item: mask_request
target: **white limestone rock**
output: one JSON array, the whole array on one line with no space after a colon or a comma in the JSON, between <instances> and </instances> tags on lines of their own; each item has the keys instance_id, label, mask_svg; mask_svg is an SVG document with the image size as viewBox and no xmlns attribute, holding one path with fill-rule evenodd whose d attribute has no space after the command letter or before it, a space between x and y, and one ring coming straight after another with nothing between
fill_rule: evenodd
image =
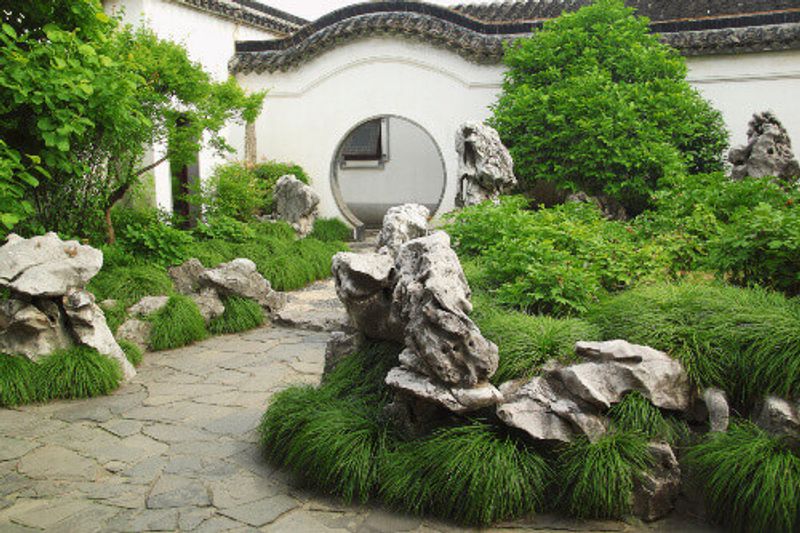
<instances>
[{"instance_id":1,"label":"white limestone rock","mask_svg":"<svg viewBox=\"0 0 800 533\"><path fill-rule=\"evenodd\" d=\"M214 319L222 315L225 311L225 306L221 299L215 290L210 288L206 288L197 293L191 294L190 297L196 304L201 315L207 325Z\"/></svg>"},{"instance_id":2,"label":"white limestone rock","mask_svg":"<svg viewBox=\"0 0 800 533\"><path fill-rule=\"evenodd\" d=\"M65 318L58 305L48 300L37 302L38 305L13 298L0 302L0 352L8 354L23 355L34 361L55 351L66 348L73 345L65 323Z\"/></svg>"},{"instance_id":3,"label":"white limestone rock","mask_svg":"<svg viewBox=\"0 0 800 533\"><path fill-rule=\"evenodd\" d=\"M115 335L118 340L125 340L134 344L141 350L144 351L148 350L151 332L153 327L151 322L137 319L128 319L119 326Z\"/></svg>"},{"instance_id":4,"label":"white limestone rock","mask_svg":"<svg viewBox=\"0 0 800 533\"><path fill-rule=\"evenodd\" d=\"M459 127L456 133L455 147L459 158L459 203L463 206L475 205L487 200L497 201L502 193L517 184L513 169L513 160L506 147L502 144L498 132L489 126L475 122L466 122Z\"/></svg>"},{"instance_id":5,"label":"white limestone rock","mask_svg":"<svg viewBox=\"0 0 800 533\"><path fill-rule=\"evenodd\" d=\"M214 289L221 296L236 296L252 299L271 312L276 311L280 301L275 295L269 282L258 272L255 264L252 260L244 258L238 258L226 263L220 264L215 268L205 270L200 276L200 283L202 287Z\"/></svg>"},{"instance_id":6,"label":"white limestone rock","mask_svg":"<svg viewBox=\"0 0 800 533\"><path fill-rule=\"evenodd\" d=\"M396 390L439 405L454 413L465 413L497 404L503 400L499 391L491 384L485 383L475 387L449 387L426 376L401 367L395 367L390 370L386 377L385 382Z\"/></svg>"},{"instance_id":7,"label":"white limestone rock","mask_svg":"<svg viewBox=\"0 0 800 533\"><path fill-rule=\"evenodd\" d=\"M180 293L186 295L197 293L200 289L201 276L206 270L202 263L197 258L191 258L179 266L169 267L168 273L173 282L175 289Z\"/></svg>"},{"instance_id":8,"label":"white limestone rock","mask_svg":"<svg viewBox=\"0 0 800 533\"><path fill-rule=\"evenodd\" d=\"M74 241L63 241L53 232L44 235L25 239L13 234L8 237L5 245L0 248L0 287L8 287L14 292L35 297L58 297L64 295L71 288L83 288L101 269L103 262L103 256L101 251Z\"/></svg>"},{"instance_id":9,"label":"white limestone rock","mask_svg":"<svg viewBox=\"0 0 800 533\"><path fill-rule=\"evenodd\" d=\"M145 296L137 303L127 309L128 313L133 316L148 316L155 313L167 305L169 298L168 296Z\"/></svg>"},{"instance_id":10,"label":"white limestone rock","mask_svg":"<svg viewBox=\"0 0 800 533\"><path fill-rule=\"evenodd\" d=\"M431 213L425 206L418 204L405 204L390 208L384 217L382 227L378 239L377 248L379 252L395 256L398 252L401 245L413 239L426 236L428 232L428 219Z\"/></svg>"},{"instance_id":11,"label":"white limestone rock","mask_svg":"<svg viewBox=\"0 0 800 533\"><path fill-rule=\"evenodd\" d=\"M124 380L129 380L136 375L136 371L123 352L107 325L105 317L101 309L95 304L93 295L86 290L78 289L71 289L63 298L63 305L73 334L80 343L95 349L100 353L116 360L121 368Z\"/></svg>"},{"instance_id":12,"label":"white limestone rock","mask_svg":"<svg viewBox=\"0 0 800 533\"><path fill-rule=\"evenodd\" d=\"M317 216L320 198L312 188L302 182L292 175L286 175L279 178L274 190L275 213L278 218L291 224L300 237L305 237L313 230L313 226Z\"/></svg>"},{"instance_id":13,"label":"white limestone rock","mask_svg":"<svg viewBox=\"0 0 800 533\"><path fill-rule=\"evenodd\" d=\"M703 391L702 398L703 403L708 414L709 428L711 432L725 432L728 428L730 416L730 409L725 392L717 388L709 388Z\"/></svg>"}]
</instances>

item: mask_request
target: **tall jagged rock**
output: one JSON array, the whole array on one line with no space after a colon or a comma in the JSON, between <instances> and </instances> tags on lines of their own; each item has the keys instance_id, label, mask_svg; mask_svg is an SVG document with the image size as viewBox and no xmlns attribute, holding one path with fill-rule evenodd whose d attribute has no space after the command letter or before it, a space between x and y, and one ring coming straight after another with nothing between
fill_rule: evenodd
<instances>
[{"instance_id":1,"label":"tall jagged rock","mask_svg":"<svg viewBox=\"0 0 800 533\"><path fill-rule=\"evenodd\" d=\"M389 254L393 256L397 254L401 245L409 240L425 236L428 232L428 219L430 212L425 206L418 204L403 204L389 209L384 218L377 245L378 251Z\"/></svg>"},{"instance_id":2,"label":"tall jagged rock","mask_svg":"<svg viewBox=\"0 0 800 533\"><path fill-rule=\"evenodd\" d=\"M518 184L513 172L513 160L507 148L502 144L498 132L489 126L475 122L466 122L459 127L456 133L455 144L459 159L458 173L459 177L459 204L463 206L475 205L487 200L497 201L501 193Z\"/></svg>"},{"instance_id":3,"label":"tall jagged rock","mask_svg":"<svg viewBox=\"0 0 800 533\"><path fill-rule=\"evenodd\" d=\"M728 156L729 161L733 166L731 174L732 179L739 180L749 177L757 178L764 177L774 177L784 182L796 182L800 177L800 165L792 152L791 141L786 130L776 116L770 111L754 114L748 125L747 135L748 139L746 144L737 146L730 150Z\"/></svg>"},{"instance_id":4,"label":"tall jagged rock","mask_svg":"<svg viewBox=\"0 0 800 533\"><path fill-rule=\"evenodd\" d=\"M313 230L313 226L317 216L317 209L320 201L319 197L313 189L299 180L294 176L289 174L279 178L274 189L275 214L278 218L290 223L300 237L305 237Z\"/></svg>"}]
</instances>

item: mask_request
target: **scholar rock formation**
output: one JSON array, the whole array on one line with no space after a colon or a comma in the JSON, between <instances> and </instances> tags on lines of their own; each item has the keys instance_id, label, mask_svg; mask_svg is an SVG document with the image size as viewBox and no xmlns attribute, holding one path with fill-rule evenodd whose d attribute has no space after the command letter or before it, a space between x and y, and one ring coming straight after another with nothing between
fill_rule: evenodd
<instances>
[{"instance_id":1,"label":"scholar rock formation","mask_svg":"<svg viewBox=\"0 0 800 533\"><path fill-rule=\"evenodd\" d=\"M792 151L790 139L786 130L774 114L769 111L761 113L756 113L748 124L747 143L733 148L729 151L728 158L733 167L731 175L732 179L739 180L749 177L757 178L764 177L774 177L784 182L796 182L800 177L800 166Z\"/></svg>"},{"instance_id":2,"label":"scholar rock formation","mask_svg":"<svg viewBox=\"0 0 800 533\"><path fill-rule=\"evenodd\" d=\"M9 235L0 255L0 287L7 287L17 293L38 297L55 297L64 295L71 288L82 288L98 273L103 263L102 252L87 245L82 245L76 241L63 241L53 232L40 236L24 239L14 234Z\"/></svg>"},{"instance_id":3,"label":"scholar rock formation","mask_svg":"<svg viewBox=\"0 0 800 533\"><path fill-rule=\"evenodd\" d=\"M681 472L677 458L669 445L663 442L650 442L648 448L653 460L653 468L644 472L634 481L632 510L634 515L647 522L651 522L664 517L672 510L680 492L681 478Z\"/></svg>"},{"instance_id":4,"label":"scholar rock formation","mask_svg":"<svg viewBox=\"0 0 800 533\"><path fill-rule=\"evenodd\" d=\"M395 367L389 371L385 381L388 385L405 394L432 402L455 413L465 413L496 404L503 399L500 393L494 386L486 382L474 387L457 387L449 386L438 381L402 367Z\"/></svg>"},{"instance_id":5,"label":"scholar rock formation","mask_svg":"<svg viewBox=\"0 0 800 533\"><path fill-rule=\"evenodd\" d=\"M81 344L94 348L98 352L116 360L122 369L124 379L128 380L136 375L136 371L117 342L107 324L104 313L95 303L94 295L83 289L71 289L63 298L63 305L73 333Z\"/></svg>"},{"instance_id":6,"label":"scholar rock formation","mask_svg":"<svg viewBox=\"0 0 800 533\"><path fill-rule=\"evenodd\" d=\"M286 175L279 178L274 188L275 213L278 218L291 224L300 237L304 237L312 231L317 214L317 208L320 201L319 197L310 186L305 184L292 175Z\"/></svg>"},{"instance_id":7,"label":"scholar rock formation","mask_svg":"<svg viewBox=\"0 0 800 533\"><path fill-rule=\"evenodd\" d=\"M272 290L270 282L258 272L255 264L252 260L244 258L238 258L226 263L220 264L215 268L205 270L200 276L200 285L214 289L221 296L236 296L253 299L270 311L276 311L281 301L280 297Z\"/></svg>"},{"instance_id":8,"label":"scholar rock formation","mask_svg":"<svg viewBox=\"0 0 800 533\"><path fill-rule=\"evenodd\" d=\"M379 251L387 253L393 256L397 254L401 245L410 240L425 236L428 232L428 219L430 212L425 206L418 204L405 204L390 208L384 217L382 227L379 235L377 247Z\"/></svg>"},{"instance_id":9,"label":"scholar rock formation","mask_svg":"<svg viewBox=\"0 0 800 533\"><path fill-rule=\"evenodd\" d=\"M21 354L34 361L57 350L69 347L72 343L65 321L65 316L58 305L48 300L37 301L38 306L22 300L13 298L0 302L0 352L10 354Z\"/></svg>"},{"instance_id":10,"label":"scholar rock formation","mask_svg":"<svg viewBox=\"0 0 800 533\"><path fill-rule=\"evenodd\" d=\"M534 439L569 442L577 435L586 435L591 441L603 434L608 424L605 413L612 405L620 402L627 393L639 392L659 408L683 412L690 408L691 390L687 374L680 363L664 353L645 346L636 345L620 340L600 342L577 342L575 351L588 361L550 369L523 385L505 384L501 388L505 401L497 407L498 416L507 424L525 431Z\"/></svg>"},{"instance_id":11,"label":"scholar rock formation","mask_svg":"<svg viewBox=\"0 0 800 533\"><path fill-rule=\"evenodd\" d=\"M459 159L459 203L463 206L475 205L487 200L497 201L500 194L518 184L513 172L513 161L511 155L501 141L498 132L491 127L475 122L466 122L457 129L455 144Z\"/></svg>"}]
</instances>

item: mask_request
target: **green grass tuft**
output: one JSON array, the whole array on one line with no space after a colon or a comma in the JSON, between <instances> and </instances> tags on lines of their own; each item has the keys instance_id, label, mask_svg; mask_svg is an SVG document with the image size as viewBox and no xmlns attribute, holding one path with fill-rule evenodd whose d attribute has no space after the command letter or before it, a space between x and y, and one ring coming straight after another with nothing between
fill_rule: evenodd
<instances>
[{"instance_id":1,"label":"green grass tuft","mask_svg":"<svg viewBox=\"0 0 800 533\"><path fill-rule=\"evenodd\" d=\"M531 377L550 359L556 359L565 362L575 358L574 348L576 341L600 339L600 333L598 328L581 319L561 319L545 316L535 316L499 308L491 305L485 297L475 298L475 310L473 318L485 337L497 344L499 351L499 366L491 382L498 384L513 379Z\"/></svg>"},{"instance_id":2,"label":"green grass tuft","mask_svg":"<svg viewBox=\"0 0 800 533\"><path fill-rule=\"evenodd\" d=\"M566 447L559 457L558 482L561 488L559 499L561 506L572 516L583 518L618 518L630 513L632 494L635 479L651 465L652 458L647 448L647 438L641 434L628 432L609 432L593 443L582 437Z\"/></svg>"},{"instance_id":3,"label":"green grass tuft","mask_svg":"<svg viewBox=\"0 0 800 533\"><path fill-rule=\"evenodd\" d=\"M142 362L143 356L141 349L135 344L129 341L123 339L118 341L119 346L121 347L125 355L128 360L132 365L137 366Z\"/></svg>"},{"instance_id":4,"label":"green grass tuft","mask_svg":"<svg viewBox=\"0 0 800 533\"><path fill-rule=\"evenodd\" d=\"M150 338L150 348L155 351L175 348L189 344L207 337L207 332L204 320L194 301L184 295L172 295L165 306L153 315L151 319L153 326Z\"/></svg>"},{"instance_id":5,"label":"green grass tuft","mask_svg":"<svg viewBox=\"0 0 800 533\"><path fill-rule=\"evenodd\" d=\"M662 284L634 289L608 299L591 309L589 320L598 325L605 339L621 338L668 352L682 362L692 380L702 387L715 386L726 390L735 409L745 411L758 399L767 394L792 397L800 395L800 304L779 294L759 289L746 289L707 283L684 283L680 284Z\"/></svg>"},{"instance_id":6,"label":"green grass tuft","mask_svg":"<svg viewBox=\"0 0 800 533\"><path fill-rule=\"evenodd\" d=\"M115 268L103 269L92 279L88 286L89 290L94 293L98 301L109 299L115 299L128 306L139 301L142 297L150 295L154 296L171 294L173 290L173 284L165 269L153 264L146 264Z\"/></svg>"},{"instance_id":7,"label":"green grass tuft","mask_svg":"<svg viewBox=\"0 0 800 533\"><path fill-rule=\"evenodd\" d=\"M127 311L125 303L118 300L113 307L103 308L103 312L106 318L107 324L110 330L115 334L119 327L127 318Z\"/></svg>"},{"instance_id":8,"label":"green grass tuft","mask_svg":"<svg viewBox=\"0 0 800 533\"><path fill-rule=\"evenodd\" d=\"M665 416L658 407L654 406L643 394L635 391L626 395L621 402L611 407L608 414L612 421L614 429L621 432L638 432L650 439L661 439L674 444L686 436L689 430L685 423L669 416Z\"/></svg>"},{"instance_id":9,"label":"green grass tuft","mask_svg":"<svg viewBox=\"0 0 800 533\"><path fill-rule=\"evenodd\" d=\"M209 325L209 331L213 334L223 334L234 333L255 328L261 325L265 322L265 315L263 309L256 301L247 298L229 297L224 301L225 310L222 315L212 320Z\"/></svg>"},{"instance_id":10,"label":"green grass tuft","mask_svg":"<svg viewBox=\"0 0 800 533\"><path fill-rule=\"evenodd\" d=\"M384 463L380 494L392 505L414 513L430 512L462 523L484 525L537 511L542 508L545 496L545 489L550 479L550 468L543 457L527 448L513 437L487 424L476 422L469 425L440 429L431 436L422 440L409 442L388 454Z\"/></svg>"},{"instance_id":11,"label":"green grass tuft","mask_svg":"<svg viewBox=\"0 0 800 533\"><path fill-rule=\"evenodd\" d=\"M333 218L320 218L315 221L313 229L309 237L325 242L335 241L346 242L352 240L353 233L350 227L339 219Z\"/></svg>"},{"instance_id":12,"label":"green grass tuft","mask_svg":"<svg viewBox=\"0 0 800 533\"><path fill-rule=\"evenodd\" d=\"M10 407L35 402L41 400L39 387L37 382L38 376L36 364L23 356L13 356L0 353L0 407Z\"/></svg>"},{"instance_id":13,"label":"green grass tuft","mask_svg":"<svg viewBox=\"0 0 800 533\"><path fill-rule=\"evenodd\" d=\"M68 399L94 397L108 394L119 386L122 378L122 372L117 362L86 346L76 346L71 348L56 352L37 363L38 369L36 382L41 394L41 399Z\"/></svg>"},{"instance_id":14,"label":"green grass tuft","mask_svg":"<svg viewBox=\"0 0 800 533\"><path fill-rule=\"evenodd\" d=\"M690 449L685 458L692 475L701 485L707 501L707 508L712 518L734 531L789 533L800 531L800 457L788 447L787 441L769 435L750 423L736 423L731 425L727 433L710 433L704 441Z\"/></svg>"}]
</instances>

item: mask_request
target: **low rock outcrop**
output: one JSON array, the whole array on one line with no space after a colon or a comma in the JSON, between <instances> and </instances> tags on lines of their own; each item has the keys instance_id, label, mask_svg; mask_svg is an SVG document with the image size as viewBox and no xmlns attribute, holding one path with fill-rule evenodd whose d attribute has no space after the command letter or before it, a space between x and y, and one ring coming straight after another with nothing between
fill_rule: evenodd
<instances>
[{"instance_id":1,"label":"low rock outcrop","mask_svg":"<svg viewBox=\"0 0 800 533\"><path fill-rule=\"evenodd\" d=\"M800 441L800 404L795 404L785 399L774 396L768 396L757 405L752 417L754 423L769 433L775 435L787 436L796 441Z\"/></svg>"},{"instance_id":2,"label":"low rock outcrop","mask_svg":"<svg viewBox=\"0 0 800 533\"><path fill-rule=\"evenodd\" d=\"M317 209L320 201L319 197L311 187L305 184L292 175L286 175L279 178L274 188L275 213L276 217L291 224L300 237L305 237L313 230L313 226L317 216Z\"/></svg>"},{"instance_id":3,"label":"low rock outcrop","mask_svg":"<svg viewBox=\"0 0 800 533\"><path fill-rule=\"evenodd\" d=\"M200 276L200 286L214 289L221 296L235 296L253 299L269 311L275 311L279 306L279 299L269 282L258 272L255 264L252 260L244 258L238 258L227 263L223 263L212 269L205 270Z\"/></svg>"},{"instance_id":4,"label":"low rock outcrop","mask_svg":"<svg viewBox=\"0 0 800 533\"><path fill-rule=\"evenodd\" d=\"M740 180L746 178L774 177L784 182L796 182L800 177L800 166L792 151L791 142L786 130L776 116L770 111L754 114L748 125L747 138L747 144L733 147L729 152L728 159L733 166L731 173L732 180Z\"/></svg>"},{"instance_id":5,"label":"low rock outcrop","mask_svg":"<svg viewBox=\"0 0 800 533\"><path fill-rule=\"evenodd\" d=\"M458 173L459 177L459 190L458 203L463 206L475 205L487 200L497 201L501 193L518 184L513 172L513 159L501 141L498 132L489 126L475 122L466 122L459 127L456 133L455 144L459 159Z\"/></svg>"},{"instance_id":6,"label":"low rock outcrop","mask_svg":"<svg viewBox=\"0 0 800 533\"><path fill-rule=\"evenodd\" d=\"M387 253L393 256L397 254L401 245L410 240L425 236L428 232L428 219L431 213L425 206L418 204L405 204L390 208L384 217L382 227L379 235L377 247L379 252Z\"/></svg>"},{"instance_id":7,"label":"low rock outcrop","mask_svg":"<svg viewBox=\"0 0 800 533\"><path fill-rule=\"evenodd\" d=\"M18 354L36 360L57 350L77 344L86 345L117 361L126 380L137 374L108 327L103 311L95 302L94 296L83 288L103 266L103 252L75 241L63 241L54 233L27 239L11 234L0 250L0 287L8 288L12 297L0 303L0 351L11 354Z\"/></svg>"}]
</instances>

